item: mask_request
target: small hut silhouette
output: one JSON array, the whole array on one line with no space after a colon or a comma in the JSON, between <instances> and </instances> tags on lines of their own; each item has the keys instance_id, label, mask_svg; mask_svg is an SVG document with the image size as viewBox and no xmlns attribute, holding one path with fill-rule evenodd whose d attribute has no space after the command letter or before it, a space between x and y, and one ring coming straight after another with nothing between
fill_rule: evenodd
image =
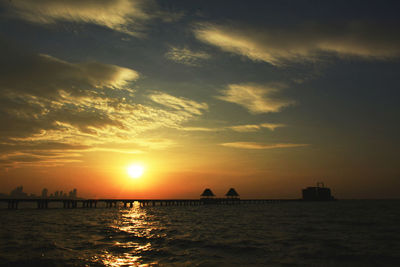
<instances>
[{"instance_id":1,"label":"small hut silhouette","mask_svg":"<svg viewBox=\"0 0 400 267\"><path fill-rule=\"evenodd\" d=\"M214 193L210 190L212 189L206 188L200 196L203 199L209 199L215 197Z\"/></svg>"},{"instance_id":2,"label":"small hut silhouette","mask_svg":"<svg viewBox=\"0 0 400 267\"><path fill-rule=\"evenodd\" d=\"M230 188L228 192L224 195L228 198L231 199L239 199L239 195L234 188Z\"/></svg>"}]
</instances>

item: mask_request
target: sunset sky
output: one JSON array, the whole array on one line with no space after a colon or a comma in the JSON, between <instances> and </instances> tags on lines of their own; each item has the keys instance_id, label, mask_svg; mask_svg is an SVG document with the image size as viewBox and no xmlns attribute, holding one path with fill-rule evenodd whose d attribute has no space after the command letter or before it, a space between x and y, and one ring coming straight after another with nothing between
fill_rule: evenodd
<instances>
[{"instance_id":1,"label":"sunset sky","mask_svg":"<svg viewBox=\"0 0 400 267\"><path fill-rule=\"evenodd\" d=\"M0 192L5 193L22 184L25 192L39 194L44 186L50 191L78 189L78 195L86 197L177 198L197 198L205 187L210 187L218 196L222 196L233 186L243 198L298 198L302 188L323 180L337 198L375 198L400 197L400 25L398 1L259 1L44 0L0 0ZM132 178L127 169L135 164L144 168L143 176Z\"/></svg>"}]
</instances>

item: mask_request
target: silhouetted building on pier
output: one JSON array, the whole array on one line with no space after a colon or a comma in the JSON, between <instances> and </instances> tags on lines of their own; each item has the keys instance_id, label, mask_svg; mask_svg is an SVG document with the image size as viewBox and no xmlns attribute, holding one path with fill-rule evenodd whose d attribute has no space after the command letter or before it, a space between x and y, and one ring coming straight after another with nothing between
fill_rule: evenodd
<instances>
[{"instance_id":1,"label":"silhouetted building on pier","mask_svg":"<svg viewBox=\"0 0 400 267\"><path fill-rule=\"evenodd\" d=\"M224 195L228 198L231 199L240 199L239 196L239 195L234 188L230 188L228 192Z\"/></svg>"},{"instance_id":2,"label":"silhouetted building on pier","mask_svg":"<svg viewBox=\"0 0 400 267\"><path fill-rule=\"evenodd\" d=\"M310 201L329 201L334 200L334 198L331 194L331 192L330 188L324 187L324 183L317 183L317 187L308 187L302 190L302 194L303 200Z\"/></svg>"},{"instance_id":3,"label":"silhouetted building on pier","mask_svg":"<svg viewBox=\"0 0 400 267\"><path fill-rule=\"evenodd\" d=\"M212 189L206 188L201 195L200 194L201 199L211 199L215 197L214 193L210 190Z\"/></svg>"}]
</instances>

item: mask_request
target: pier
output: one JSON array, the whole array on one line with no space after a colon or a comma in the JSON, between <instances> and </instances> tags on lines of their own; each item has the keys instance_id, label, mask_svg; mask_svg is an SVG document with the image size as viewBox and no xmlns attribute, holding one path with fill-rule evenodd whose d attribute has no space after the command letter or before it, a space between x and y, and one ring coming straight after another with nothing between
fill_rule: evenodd
<instances>
[{"instance_id":1,"label":"pier","mask_svg":"<svg viewBox=\"0 0 400 267\"><path fill-rule=\"evenodd\" d=\"M86 199L73 197L67 198L58 198L36 197L32 198L22 197L18 198L14 197L4 198L0 198L0 202L8 202L8 209L18 209L19 203L24 202L32 202L36 203L38 209L49 209L49 203L62 203L62 207L65 209L86 208L96 208L101 206L107 208L117 208L115 207L131 208L138 204L140 207L155 206L189 206L212 205L229 205L252 204L277 203L283 202L306 201L331 201L336 199L331 194L330 188L324 187L323 183L319 182L316 187L309 187L302 190L303 195L301 199L240 199L240 196L234 188L230 188L225 195L225 198L216 198L215 195L210 188L206 188L201 195L199 199ZM76 188L69 194L72 196L76 196ZM16 188L22 192L22 186ZM46 190L46 194L42 193L42 196L47 195L47 189L43 189Z\"/></svg>"},{"instance_id":2,"label":"pier","mask_svg":"<svg viewBox=\"0 0 400 267\"><path fill-rule=\"evenodd\" d=\"M35 203L38 209L49 209L49 203L61 203L63 208L67 209L84 208L97 208L100 206L107 208L114 208L118 207L131 208L137 203L140 207L155 206L189 206L212 205L229 205L252 204L275 203L285 202L302 201L302 199L249 199L227 198L180 199L45 199L41 198L35 199L30 198L8 199L0 199L0 202L6 202L8 209L18 209L20 203L26 202ZM98 204L102 202L102 206Z\"/></svg>"}]
</instances>

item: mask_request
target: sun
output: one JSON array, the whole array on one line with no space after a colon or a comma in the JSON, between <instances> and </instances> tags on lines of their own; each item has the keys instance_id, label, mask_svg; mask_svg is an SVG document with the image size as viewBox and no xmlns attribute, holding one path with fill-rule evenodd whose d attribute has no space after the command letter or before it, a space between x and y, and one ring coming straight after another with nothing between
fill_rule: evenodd
<instances>
[{"instance_id":1,"label":"sun","mask_svg":"<svg viewBox=\"0 0 400 267\"><path fill-rule=\"evenodd\" d=\"M138 178L142 176L144 172L144 167L140 165L136 164L134 164L129 166L128 166L127 170L128 174L131 178Z\"/></svg>"}]
</instances>

